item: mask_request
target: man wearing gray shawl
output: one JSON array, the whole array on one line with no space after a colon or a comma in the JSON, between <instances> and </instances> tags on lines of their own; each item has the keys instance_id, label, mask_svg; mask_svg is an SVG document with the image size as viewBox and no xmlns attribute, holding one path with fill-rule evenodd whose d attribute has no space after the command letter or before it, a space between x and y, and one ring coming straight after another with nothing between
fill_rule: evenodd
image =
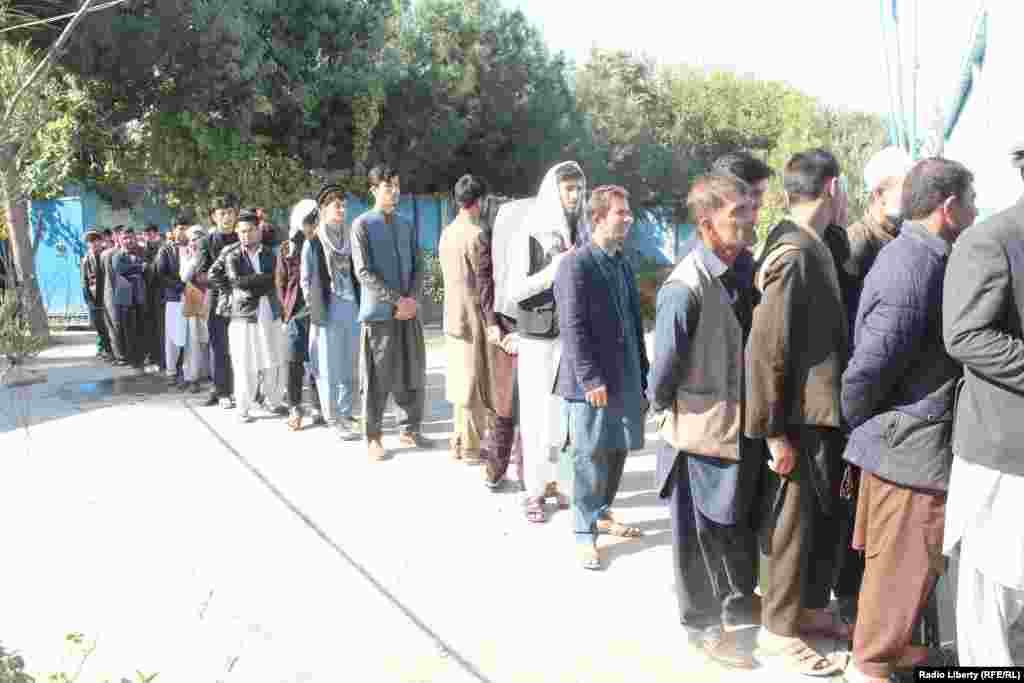
<instances>
[{"instance_id":1,"label":"man wearing gray shawl","mask_svg":"<svg viewBox=\"0 0 1024 683\"><path fill-rule=\"evenodd\" d=\"M561 355L561 345L553 289L555 275L562 259L575 251L576 246L589 241L583 214L586 185L583 171L575 161L558 163L548 171L541 184L536 200L527 214L523 227L511 243L506 286L509 298L518 305L519 363L520 429L522 437L527 520L540 524L546 521L545 498L557 496L561 509L568 508L568 499L558 493L556 471L557 455L565 440L561 424L561 400L552 394Z\"/></svg>"},{"instance_id":2,"label":"man wearing gray shawl","mask_svg":"<svg viewBox=\"0 0 1024 683\"><path fill-rule=\"evenodd\" d=\"M318 224L315 236L303 244L300 281L303 295L310 311L309 354L316 378L323 417L336 428L341 440L357 440L359 436L358 424L352 418L355 380L354 371L357 334L356 317L359 298L359 285L353 275L352 246L345 224L346 194L338 185L326 185L317 196Z\"/></svg>"},{"instance_id":3,"label":"man wearing gray shawl","mask_svg":"<svg viewBox=\"0 0 1024 683\"><path fill-rule=\"evenodd\" d=\"M359 358L363 387L364 426L370 460L380 462L385 456L382 440L382 416L388 397L392 394L399 409L400 442L404 447L429 448L433 445L420 434L425 397L426 361L424 334L418 315L417 295L421 288L422 273L417 262L418 235L415 227L400 216L396 210L400 194L398 171L385 163L371 168L368 178L375 207L358 217L352 224L352 253L354 269L362 289L358 318L361 324Z\"/></svg>"}]
</instances>

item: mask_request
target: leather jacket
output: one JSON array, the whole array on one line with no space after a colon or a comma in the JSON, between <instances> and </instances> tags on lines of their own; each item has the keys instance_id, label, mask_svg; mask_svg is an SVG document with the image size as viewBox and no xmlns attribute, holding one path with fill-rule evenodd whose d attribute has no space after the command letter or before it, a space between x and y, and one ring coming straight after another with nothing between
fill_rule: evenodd
<instances>
[{"instance_id":1,"label":"leather jacket","mask_svg":"<svg viewBox=\"0 0 1024 683\"><path fill-rule=\"evenodd\" d=\"M232 291L230 313L232 320L245 320L249 322L256 322L258 318L260 298L268 295L275 319L279 319L281 310L274 281L274 254L268 249L262 246L255 254L259 260L261 272L255 271L248 257L240 247L225 252L223 259L227 279Z\"/></svg>"}]
</instances>

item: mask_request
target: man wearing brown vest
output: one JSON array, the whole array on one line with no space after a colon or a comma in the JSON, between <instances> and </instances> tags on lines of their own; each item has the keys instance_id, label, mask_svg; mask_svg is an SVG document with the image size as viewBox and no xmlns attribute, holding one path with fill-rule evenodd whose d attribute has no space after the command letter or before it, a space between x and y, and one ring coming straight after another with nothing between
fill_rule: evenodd
<instances>
[{"instance_id":1,"label":"man wearing brown vest","mask_svg":"<svg viewBox=\"0 0 1024 683\"><path fill-rule=\"evenodd\" d=\"M770 455L763 496L761 586L764 596L758 656L765 665L777 664L810 676L830 675L845 668L845 657L823 657L809 646L803 636L815 635L848 640L853 630L827 610L838 551L840 511L838 502L843 470L840 396L841 378L848 355L847 319L833 256L822 238L829 224L846 224L846 199L837 162L831 153L818 149L795 154L785 166L784 185L791 212L768 235L755 282L763 297L754 312L746 356L745 434L751 439L766 439Z\"/></svg>"},{"instance_id":2,"label":"man wearing brown vest","mask_svg":"<svg viewBox=\"0 0 1024 683\"><path fill-rule=\"evenodd\" d=\"M714 661L731 668L754 668L753 660L722 627L732 622L756 620L751 533L747 520L752 493L763 452L741 438L743 349L749 316L752 273L737 273L737 259L754 239L754 202L749 185L735 176L713 175L697 179L688 196L689 214L698 227L698 243L680 263L658 293L654 363L651 383L654 409L659 413L663 443L657 453L658 494L670 503L675 579L681 624L688 632L690 643Z\"/></svg>"}]
</instances>

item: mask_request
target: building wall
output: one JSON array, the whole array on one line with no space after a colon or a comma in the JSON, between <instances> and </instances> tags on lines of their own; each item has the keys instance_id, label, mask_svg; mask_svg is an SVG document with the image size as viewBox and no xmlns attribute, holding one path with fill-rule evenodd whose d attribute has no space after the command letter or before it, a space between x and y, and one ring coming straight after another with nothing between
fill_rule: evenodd
<instances>
[{"instance_id":1,"label":"building wall","mask_svg":"<svg viewBox=\"0 0 1024 683\"><path fill-rule=\"evenodd\" d=\"M82 235L87 228L95 226L105 228L124 223L140 231L147 223L156 223L164 233L172 226L174 210L148 202L115 212L109 204L93 192L70 187L69 195L59 199L32 203L31 217L34 239L41 239L36 258L36 265L44 301L51 317L79 317L87 314L80 284L80 261L86 250ZM677 226L660 220L656 213L639 215L630 236L629 247L643 259L652 259L660 265L675 263L682 255L681 250L692 232L692 226ZM455 210L450 200L429 196L406 196L401 197L398 209L400 215L418 226L420 248L436 252L442 229L454 218ZM349 197L346 220L349 224L370 207L366 198ZM281 212L271 212L275 217Z\"/></svg>"}]
</instances>

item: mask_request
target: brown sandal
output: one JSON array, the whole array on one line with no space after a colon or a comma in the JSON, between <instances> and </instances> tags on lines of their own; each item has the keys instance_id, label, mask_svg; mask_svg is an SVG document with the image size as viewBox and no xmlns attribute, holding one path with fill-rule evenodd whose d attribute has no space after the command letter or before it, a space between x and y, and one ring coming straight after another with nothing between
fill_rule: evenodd
<instances>
[{"instance_id":1,"label":"brown sandal","mask_svg":"<svg viewBox=\"0 0 1024 683\"><path fill-rule=\"evenodd\" d=\"M303 418L301 414L293 414L288 418L286 423L289 431L296 432L301 430Z\"/></svg>"},{"instance_id":2,"label":"brown sandal","mask_svg":"<svg viewBox=\"0 0 1024 683\"><path fill-rule=\"evenodd\" d=\"M642 529L626 525L619 523L610 516L598 520L596 526L599 533L625 538L634 538L642 536Z\"/></svg>"}]
</instances>

